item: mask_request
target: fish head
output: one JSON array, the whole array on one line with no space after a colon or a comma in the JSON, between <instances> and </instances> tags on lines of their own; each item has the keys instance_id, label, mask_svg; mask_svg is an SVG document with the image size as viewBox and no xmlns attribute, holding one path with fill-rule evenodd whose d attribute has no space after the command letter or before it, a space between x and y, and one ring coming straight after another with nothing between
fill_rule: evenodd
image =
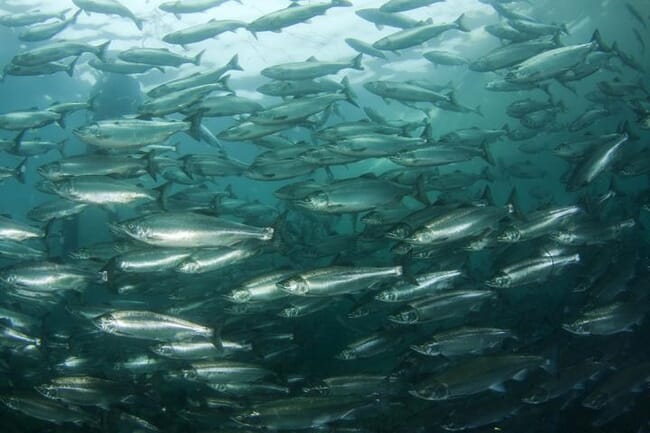
<instances>
[{"instance_id":1,"label":"fish head","mask_svg":"<svg viewBox=\"0 0 650 433\"><path fill-rule=\"evenodd\" d=\"M302 388L302 392L305 394L312 395L329 395L330 391L329 387L324 383L314 385L310 386L306 386Z\"/></svg>"},{"instance_id":2,"label":"fish head","mask_svg":"<svg viewBox=\"0 0 650 433\"><path fill-rule=\"evenodd\" d=\"M365 317L369 316L371 311L370 311L369 307L365 306L361 306L353 310L347 314L347 318L353 319Z\"/></svg>"},{"instance_id":3,"label":"fish head","mask_svg":"<svg viewBox=\"0 0 650 433\"><path fill-rule=\"evenodd\" d=\"M438 343L428 343L430 344L417 345L413 345L409 347L416 352L426 356L436 356L441 354L441 353L438 347Z\"/></svg>"},{"instance_id":4,"label":"fish head","mask_svg":"<svg viewBox=\"0 0 650 433\"><path fill-rule=\"evenodd\" d=\"M209 385L211 389L212 389L218 392L227 393L228 391L228 385L223 383L210 383Z\"/></svg>"},{"instance_id":5,"label":"fish head","mask_svg":"<svg viewBox=\"0 0 650 433\"><path fill-rule=\"evenodd\" d=\"M594 409L600 409L604 407L608 402L612 398L608 394L601 392L595 392L590 395L582 402L582 406L587 408Z\"/></svg>"},{"instance_id":6,"label":"fish head","mask_svg":"<svg viewBox=\"0 0 650 433\"><path fill-rule=\"evenodd\" d=\"M237 303L242 303L246 302L250 299L251 295L249 290L247 289L237 289L232 291L229 295L226 295L226 297L229 301Z\"/></svg>"},{"instance_id":7,"label":"fish head","mask_svg":"<svg viewBox=\"0 0 650 433\"><path fill-rule=\"evenodd\" d=\"M42 180L38 182L37 182L35 186L39 191L50 194L56 194L56 189L55 183L49 180Z\"/></svg>"},{"instance_id":8,"label":"fish head","mask_svg":"<svg viewBox=\"0 0 650 433\"><path fill-rule=\"evenodd\" d=\"M343 360L350 360L357 359L357 356L355 352L351 349L345 349L335 356L336 359Z\"/></svg>"},{"instance_id":9,"label":"fish head","mask_svg":"<svg viewBox=\"0 0 650 433\"><path fill-rule=\"evenodd\" d=\"M421 245L428 244L434 241L436 239L428 229L424 229L422 230L418 230L410 235L404 239L408 243L417 244Z\"/></svg>"},{"instance_id":10,"label":"fish head","mask_svg":"<svg viewBox=\"0 0 650 433\"><path fill-rule=\"evenodd\" d=\"M8 273L1 273L0 276L0 282L9 286L12 286L16 284L18 278L16 274L10 272Z\"/></svg>"},{"instance_id":11,"label":"fish head","mask_svg":"<svg viewBox=\"0 0 650 433\"><path fill-rule=\"evenodd\" d=\"M531 394L523 398L522 401L528 404L541 404L547 402L550 398L549 391L542 387L537 387Z\"/></svg>"},{"instance_id":12,"label":"fish head","mask_svg":"<svg viewBox=\"0 0 650 433\"><path fill-rule=\"evenodd\" d=\"M521 238L521 232L512 226L511 228L507 228L501 233L497 236L497 240L501 242L518 242Z\"/></svg>"},{"instance_id":13,"label":"fish head","mask_svg":"<svg viewBox=\"0 0 650 433\"><path fill-rule=\"evenodd\" d=\"M37 172L42 176L47 179L56 179L59 175L61 168L60 163L57 161L42 165L37 168Z\"/></svg>"},{"instance_id":14,"label":"fish head","mask_svg":"<svg viewBox=\"0 0 650 433\"><path fill-rule=\"evenodd\" d=\"M191 274L200 272L202 268L199 262L189 259L180 264L177 268L177 271L183 273Z\"/></svg>"},{"instance_id":15,"label":"fish head","mask_svg":"<svg viewBox=\"0 0 650 433\"><path fill-rule=\"evenodd\" d=\"M107 333L114 333L117 329L117 323L116 319L111 315L113 314L108 313L97 318L93 321L96 327L103 331Z\"/></svg>"},{"instance_id":16,"label":"fish head","mask_svg":"<svg viewBox=\"0 0 650 433\"><path fill-rule=\"evenodd\" d=\"M303 277L299 276L295 276L276 283L278 287L282 290L291 294L299 295L303 295L307 294L309 290L309 286L307 281Z\"/></svg>"},{"instance_id":17,"label":"fish head","mask_svg":"<svg viewBox=\"0 0 650 433\"><path fill-rule=\"evenodd\" d=\"M418 159L409 150L404 152L399 152L391 156L390 159L398 164L402 164L408 166L417 165Z\"/></svg>"},{"instance_id":18,"label":"fish head","mask_svg":"<svg viewBox=\"0 0 650 433\"><path fill-rule=\"evenodd\" d=\"M125 235L137 239L141 240L148 239L150 236L151 230L145 225L135 221L125 221L125 222L114 224L109 224L110 229L117 235Z\"/></svg>"},{"instance_id":19,"label":"fish head","mask_svg":"<svg viewBox=\"0 0 650 433\"><path fill-rule=\"evenodd\" d=\"M299 317L300 315L300 310L299 308L295 306L290 306L292 307L287 307L282 310L277 314L281 317L288 318L292 318Z\"/></svg>"},{"instance_id":20,"label":"fish head","mask_svg":"<svg viewBox=\"0 0 650 433\"><path fill-rule=\"evenodd\" d=\"M386 290L377 294L375 297L376 300L386 302L393 302L397 301L398 295L397 291L391 290Z\"/></svg>"},{"instance_id":21,"label":"fish head","mask_svg":"<svg viewBox=\"0 0 650 433\"><path fill-rule=\"evenodd\" d=\"M563 324L562 327L565 331L578 335L589 335L590 333L587 323L581 320L579 320L572 323L567 324Z\"/></svg>"},{"instance_id":22,"label":"fish head","mask_svg":"<svg viewBox=\"0 0 650 433\"><path fill-rule=\"evenodd\" d=\"M417 312L413 307L393 315L388 316L389 320L395 323L402 324L410 324L417 323L419 316Z\"/></svg>"},{"instance_id":23,"label":"fish head","mask_svg":"<svg viewBox=\"0 0 650 433\"><path fill-rule=\"evenodd\" d=\"M262 424L261 414L253 409L249 411L232 417L232 420L239 424L250 426L256 426Z\"/></svg>"},{"instance_id":24,"label":"fish head","mask_svg":"<svg viewBox=\"0 0 650 433\"><path fill-rule=\"evenodd\" d=\"M375 211L372 211L367 214L362 216L360 219L361 222L368 225L380 225L385 223L384 219L383 218L379 212Z\"/></svg>"},{"instance_id":25,"label":"fish head","mask_svg":"<svg viewBox=\"0 0 650 433\"><path fill-rule=\"evenodd\" d=\"M450 398L448 385L438 382L434 382L423 386L418 389L409 391L409 394L421 399L430 400L445 400Z\"/></svg>"},{"instance_id":26,"label":"fish head","mask_svg":"<svg viewBox=\"0 0 650 433\"><path fill-rule=\"evenodd\" d=\"M198 381L199 379L198 373L193 369L191 368L189 369L185 369L181 371L181 375L182 379L188 380L191 381Z\"/></svg>"},{"instance_id":27,"label":"fish head","mask_svg":"<svg viewBox=\"0 0 650 433\"><path fill-rule=\"evenodd\" d=\"M403 240L409 235L411 231L410 227L406 224L397 224L384 235L388 238L399 240Z\"/></svg>"},{"instance_id":28,"label":"fish head","mask_svg":"<svg viewBox=\"0 0 650 433\"><path fill-rule=\"evenodd\" d=\"M174 351L171 345L169 344L158 344L150 348L151 351L156 354L161 356L168 357L173 355Z\"/></svg>"},{"instance_id":29,"label":"fish head","mask_svg":"<svg viewBox=\"0 0 650 433\"><path fill-rule=\"evenodd\" d=\"M50 398L56 398L57 394L56 391L56 387L51 385L39 385L34 387L35 390L39 393L45 397Z\"/></svg>"},{"instance_id":30,"label":"fish head","mask_svg":"<svg viewBox=\"0 0 650 433\"><path fill-rule=\"evenodd\" d=\"M486 286L494 288L505 288L510 287L511 279L506 273L501 273L491 279L487 280L485 283Z\"/></svg>"},{"instance_id":31,"label":"fish head","mask_svg":"<svg viewBox=\"0 0 650 433\"><path fill-rule=\"evenodd\" d=\"M295 200L295 204L299 206L307 209L311 209L315 210L327 208L329 202L327 194L324 192L316 192L305 197L301 199Z\"/></svg>"},{"instance_id":32,"label":"fish head","mask_svg":"<svg viewBox=\"0 0 650 433\"><path fill-rule=\"evenodd\" d=\"M558 231L551 233L549 236L551 240L562 244L571 244L576 240L576 236L573 233L565 231Z\"/></svg>"}]
</instances>

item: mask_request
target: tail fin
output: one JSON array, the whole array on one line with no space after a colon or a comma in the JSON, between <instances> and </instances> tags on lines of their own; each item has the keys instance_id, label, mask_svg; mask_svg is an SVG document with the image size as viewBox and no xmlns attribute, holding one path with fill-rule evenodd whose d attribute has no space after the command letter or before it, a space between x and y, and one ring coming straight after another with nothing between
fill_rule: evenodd
<instances>
[{"instance_id":1,"label":"tail fin","mask_svg":"<svg viewBox=\"0 0 650 433\"><path fill-rule=\"evenodd\" d=\"M233 94L235 94L235 93L229 85L230 74L226 74L221 77L217 80L218 85L220 83L223 88L223 90L227 91Z\"/></svg>"},{"instance_id":2,"label":"tail fin","mask_svg":"<svg viewBox=\"0 0 650 433\"><path fill-rule=\"evenodd\" d=\"M107 61L106 56L106 52L111 41L110 40L96 47L97 51L96 55L102 62L106 62Z\"/></svg>"},{"instance_id":3,"label":"tail fin","mask_svg":"<svg viewBox=\"0 0 650 433\"><path fill-rule=\"evenodd\" d=\"M560 26L561 32L567 35L569 35L570 34L566 24L561 24Z\"/></svg>"},{"instance_id":4,"label":"tail fin","mask_svg":"<svg viewBox=\"0 0 650 433\"><path fill-rule=\"evenodd\" d=\"M363 55L364 54L360 54L358 55L352 59L350 67L351 67L358 70L364 70L364 69L361 63Z\"/></svg>"},{"instance_id":5,"label":"tail fin","mask_svg":"<svg viewBox=\"0 0 650 433\"><path fill-rule=\"evenodd\" d=\"M72 24L76 23L76 19L77 20L79 15L81 14L82 10L83 9L78 9L73 15L70 19L70 23Z\"/></svg>"},{"instance_id":6,"label":"tail fin","mask_svg":"<svg viewBox=\"0 0 650 433\"><path fill-rule=\"evenodd\" d=\"M505 205L511 215L517 218L523 218L523 213L520 205L520 201L517 192L516 187L513 187L508 197L507 201Z\"/></svg>"},{"instance_id":7,"label":"tail fin","mask_svg":"<svg viewBox=\"0 0 650 433\"><path fill-rule=\"evenodd\" d=\"M605 52L611 52L612 50L610 47L605 44L598 29L596 29L593 34L591 40L591 41L596 43L598 47L599 50Z\"/></svg>"},{"instance_id":8,"label":"tail fin","mask_svg":"<svg viewBox=\"0 0 650 433\"><path fill-rule=\"evenodd\" d=\"M457 26L459 31L466 32L470 32L471 30L466 26L465 19L465 15L463 12L454 22Z\"/></svg>"},{"instance_id":9,"label":"tail fin","mask_svg":"<svg viewBox=\"0 0 650 433\"><path fill-rule=\"evenodd\" d=\"M65 138L57 142L57 149L62 157L64 157L64 158L68 156L65 151L65 146L68 140L69 139Z\"/></svg>"},{"instance_id":10,"label":"tail fin","mask_svg":"<svg viewBox=\"0 0 650 433\"><path fill-rule=\"evenodd\" d=\"M201 131L201 127L202 115L199 111L186 119L186 122L188 119L191 123L190 130L186 132L193 138L198 141L200 141L202 136Z\"/></svg>"},{"instance_id":11,"label":"tail fin","mask_svg":"<svg viewBox=\"0 0 650 433\"><path fill-rule=\"evenodd\" d=\"M243 68L239 65L238 54L235 54L229 61L225 66L224 69L228 67L228 70L236 70L243 71Z\"/></svg>"},{"instance_id":12,"label":"tail fin","mask_svg":"<svg viewBox=\"0 0 650 433\"><path fill-rule=\"evenodd\" d=\"M205 49L201 51L193 58L192 63L198 66L200 64L201 60L202 57L205 51Z\"/></svg>"},{"instance_id":13,"label":"tail fin","mask_svg":"<svg viewBox=\"0 0 650 433\"><path fill-rule=\"evenodd\" d=\"M347 101L358 108L360 108L360 107L356 101L356 96L352 90L350 86L349 80L347 76L342 79L341 83L343 86L343 93L345 96Z\"/></svg>"},{"instance_id":14,"label":"tail fin","mask_svg":"<svg viewBox=\"0 0 650 433\"><path fill-rule=\"evenodd\" d=\"M134 16L131 16L131 19L140 31L142 31L143 27L143 20L138 18Z\"/></svg>"},{"instance_id":15,"label":"tail fin","mask_svg":"<svg viewBox=\"0 0 650 433\"><path fill-rule=\"evenodd\" d=\"M495 166L496 164L495 160L489 148L488 141L486 140L481 143L481 145L482 155L483 159L489 163L490 165Z\"/></svg>"},{"instance_id":16,"label":"tail fin","mask_svg":"<svg viewBox=\"0 0 650 433\"><path fill-rule=\"evenodd\" d=\"M65 71L68 75L69 77L73 77L74 69L78 60L80 56L77 56L76 58L72 60L68 66L66 67Z\"/></svg>"},{"instance_id":17,"label":"tail fin","mask_svg":"<svg viewBox=\"0 0 650 433\"><path fill-rule=\"evenodd\" d=\"M28 158L24 158L21 162L15 169L15 176L18 181L23 184L25 184L25 180L26 164Z\"/></svg>"}]
</instances>

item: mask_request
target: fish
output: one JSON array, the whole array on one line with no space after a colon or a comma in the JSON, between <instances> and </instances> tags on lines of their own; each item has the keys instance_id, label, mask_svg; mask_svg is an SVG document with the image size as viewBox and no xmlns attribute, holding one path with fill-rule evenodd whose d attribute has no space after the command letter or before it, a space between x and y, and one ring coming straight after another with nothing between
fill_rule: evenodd
<instances>
[{"instance_id":1,"label":"fish","mask_svg":"<svg viewBox=\"0 0 650 433\"><path fill-rule=\"evenodd\" d=\"M227 83L227 78L223 75L229 71L239 71L243 70L239 63L239 58L236 53L226 64L211 71L207 72L198 72L162 83L146 91L147 96L154 98L160 97L172 92L176 92L190 88L203 85L220 83L224 90L228 90Z\"/></svg>"},{"instance_id":2,"label":"fish","mask_svg":"<svg viewBox=\"0 0 650 433\"><path fill-rule=\"evenodd\" d=\"M645 314L644 307L630 303L616 302L611 304L584 312L582 316L570 323L563 324L562 328L570 333L582 336L589 335L611 335L623 332L628 332L631 327L641 322Z\"/></svg>"},{"instance_id":3,"label":"fish","mask_svg":"<svg viewBox=\"0 0 650 433\"><path fill-rule=\"evenodd\" d=\"M50 42L44 45L38 47L23 51L13 57L11 61L14 65L26 67L33 67L60 60L73 56L77 57L86 52L91 53L101 60L105 59L106 51L111 41L110 40L97 45L92 45L80 42L62 40L60 41Z\"/></svg>"},{"instance_id":4,"label":"fish","mask_svg":"<svg viewBox=\"0 0 650 433\"><path fill-rule=\"evenodd\" d=\"M144 21L138 18L126 7L117 0L73 0L73 4L88 13L96 13L112 15L116 15L130 19L136 26L140 30L142 30Z\"/></svg>"},{"instance_id":5,"label":"fish","mask_svg":"<svg viewBox=\"0 0 650 433\"><path fill-rule=\"evenodd\" d=\"M0 182L10 178L15 178L19 182L25 184L25 170L26 172L25 165L27 160L25 159L14 168L0 166Z\"/></svg>"},{"instance_id":6,"label":"fish","mask_svg":"<svg viewBox=\"0 0 650 433\"><path fill-rule=\"evenodd\" d=\"M609 168L614 162L616 155L623 145L628 141L629 136L626 132L615 136L615 138L599 147L589 154L575 166L567 181L566 187L568 191L575 191L585 186L594 180L600 174Z\"/></svg>"},{"instance_id":7,"label":"fish","mask_svg":"<svg viewBox=\"0 0 650 433\"><path fill-rule=\"evenodd\" d=\"M204 49L192 57L187 57L173 52L166 48L131 48L122 51L118 54L118 58L123 61L156 66L166 66L177 67L186 63L191 63L198 66L204 53Z\"/></svg>"},{"instance_id":8,"label":"fish","mask_svg":"<svg viewBox=\"0 0 650 433\"><path fill-rule=\"evenodd\" d=\"M470 312L479 310L483 304L487 301L495 298L495 293L488 290L452 290L437 294L433 296L409 302L406 306L387 318L392 322L404 325L420 324L435 321L442 321L455 318L462 317Z\"/></svg>"},{"instance_id":9,"label":"fish","mask_svg":"<svg viewBox=\"0 0 650 433\"><path fill-rule=\"evenodd\" d=\"M304 62L287 63L273 66L262 69L261 74L266 77L278 80L297 80L310 79L336 73L344 69L350 68L358 70L364 70L361 64L362 58L361 53L348 62L333 62L319 61L314 56L310 57Z\"/></svg>"},{"instance_id":10,"label":"fish","mask_svg":"<svg viewBox=\"0 0 650 433\"><path fill-rule=\"evenodd\" d=\"M598 50L607 52L611 49L606 47L602 41L599 33L597 30L592 37L591 41L587 43L566 46L548 50L529 58L510 69L505 76L506 80L517 83L528 82L537 82L558 76L582 63L591 52Z\"/></svg>"},{"instance_id":11,"label":"fish","mask_svg":"<svg viewBox=\"0 0 650 433\"><path fill-rule=\"evenodd\" d=\"M412 28L401 30L378 40L372 44L373 47L380 50L395 51L419 45L449 30L455 29L464 32L470 32L470 29L465 25L464 20L465 16L462 13L453 23L441 24L426 23Z\"/></svg>"},{"instance_id":12,"label":"fish","mask_svg":"<svg viewBox=\"0 0 650 433\"><path fill-rule=\"evenodd\" d=\"M501 345L505 339L514 338L513 334L509 329L491 328L474 328L464 327L445 332L435 334L431 339L424 343L411 346L411 349L421 354L429 356L434 356L441 355L447 357L453 357L482 354L487 351L493 350Z\"/></svg>"},{"instance_id":13,"label":"fish","mask_svg":"<svg viewBox=\"0 0 650 433\"><path fill-rule=\"evenodd\" d=\"M32 26L19 34L19 39L23 41L33 42L46 40L51 38L62 31L69 26L74 24L82 10L80 9L68 18L57 21Z\"/></svg>"},{"instance_id":14,"label":"fish","mask_svg":"<svg viewBox=\"0 0 650 433\"><path fill-rule=\"evenodd\" d=\"M568 266L580 263L581 257L579 253L568 255L547 255L525 259L507 266L497 271L495 275L483 284L493 288L509 288L542 283L551 278L556 276L560 273Z\"/></svg>"},{"instance_id":15,"label":"fish","mask_svg":"<svg viewBox=\"0 0 650 433\"><path fill-rule=\"evenodd\" d=\"M37 239L45 237L46 233L43 229L18 222L7 216L0 215L0 239L5 240L17 241L18 242L30 239Z\"/></svg>"},{"instance_id":16,"label":"fish","mask_svg":"<svg viewBox=\"0 0 650 433\"><path fill-rule=\"evenodd\" d=\"M111 226L116 233L124 235L153 246L187 248L229 246L237 242L247 239L271 240L274 234L274 227L254 227L221 218L189 212L170 212L166 213L156 213L120 222Z\"/></svg>"},{"instance_id":17,"label":"fish","mask_svg":"<svg viewBox=\"0 0 650 433\"><path fill-rule=\"evenodd\" d=\"M348 45L359 53L369 55L369 56L384 59L386 59L386 55L381 51L375 48L370 44L361 40L353 38L346 38L345 41Z\"/></svg>"},{"instance_id":18,"label":"fish","mask_svg":"<svg viewBox=\"0 0 650 433\"><path fill-rule=\"evenodd\" d=\"M470 70L481 72L494 71L514 66L536 55L557 47L557 42L552 40L548 41L544 40L531 40L533 41L518 42L502 46L494 49L488 53L470 62L468 66Z\"/></svg>"},{"instance_id":19,"label":"fish","mask_svg":"<svg viewBox=\"0 0 650 433\"><path fill-rule=\"evenodd\" d=\"M432 63L436 65L448 65L450 66L465 65L469 63L469 60L459 54L447 51L434 50L423 53L423 57Z\"/></svg>"},{"instance_id":20,"label":"fish","mask_svg":"<svg viewBox=\"0 0 650 433\"><path fill-rule=\"evenodd\" d=\"M234 32L239 28L246 27L246 22L235 20L220 20L212 19L206 23L197 25L166 34L162 39L165 42L177 45L185 45L198 42L215 37L224 32Z\"/></svg>"},{"instance_id":21,"label":"fish","mask_svg":"<svg viewBox=\"0 0 650 433\"><path fill-rule=\"evenodd\" d=\"M321 189L293 201L295 205L310 211L335 214L367 211L386 204L397 202L403 197L412 193L412 188L400 185L368 175L355 178L340 180L325 186Z\"/></svg>"},{"instance_id":22,"label":"fish","mask_svg":"<svg viewBox=\"0 0 650 433\"><path fill-rule=\"evenodd\" d=\"M208 327L170 316L148 311L140 311L123 310L107 313L94 319L93 324L101 331L113 335L131 338L165 342L171 342L194 337L214 338L215 334L213 329Z\"/></svg>"},{"instance_id":23,"label":"fish","mask_svg":"<svg viewBox=\"0 0 650 433\"><path fill-rule=\"evenodd\" d=\"M397 12L402 12L422 7L431 5L438 2L443 0L390 0L380 6L379 10L386 12L392 13Z\"/></svg>"},{"instance_id":24,"label":"fish","mask_svg":"<svg viewBox=\"0 0 650 433\"><path fill-rule=\"evenodd\" d=\"M174 0L170 1L164 1L157 7L163 11L173 13L178 17L182 14L195 13L203 12L207 10L225 3L230 0ZM234 0L236 1L241 4L241 0Z\"/></svg>"},{"instance_id":25,"label":"fish","mask_svg":"<svg viewBox=\"0 0 650 433\"><path fill-rule=\"evenodd\" d=\"M356 9L355 14L367 21L373 23L380 30L382 30L384 26L395 27L403 29L410 28L423 24L423 22L415 20L405 15L401 15L396 13L386 12L379 9L372 8Z\"/></svg>"},{"instance_id":26,"label":"fish","mask_svg":"<svg viewBox=\"0 0 650 433\"><path fill-rule=\"evenodd\" d=\"M20 13L13 13L5 14L0 17L0 25L11 27L27 26L40 23L52 19L56 19L65 20L65 15L69 10L69 8L60 12L52 13L43 12L37 9L37 10Z\"/></svg>"},{"instance_id":27,"label":"fish","mask_svg":"<svg viewBox=\"0 0 650 433\"><path fill-rule=\"evenodd\" d=\"M346 0L332 0L328 3L315 3L307 5L300 5L297 3L293 3L287 8L278 10L262 16L251 22L246 27L255 37L258 32L266 31L279 32L284 28L303 22L319 15L324 15L328 9L335 7L349 7L353 4Z\"/></svg>"},{"instance_id":28,"label":"fish","mask_svg":"<svg viewBox=\"0 0 650 433\"><path fill-rule=\"evenodd\" d=\"M276 283L279 288L290 294L309 297L334 296L361 291L385 279L402 276L403 271L401 266L391 267L338 267L337 266L310 270L287 278Z\"/></svg>"},{"instance_id":29,"label":"fish","mask_svg":"<svg viewBox=\"0 0 650 433\"><path fill-rule=\"evenodd\" d=\"M423 382L415 385L409 392L412 396L422 399L436 401L442 401L474 395L492 388L498 388L503 382L520 376L522 372L545 366L547 362L543 357L528 355L495 355L493 356L484 356L467 359L435 375Z\"/></svg>"},{"instance_id":30,"label":"fish","mask_svg":"<svg viewBox=\"0 0 650 433\"><path fill-rule=\"evenodd\" d=\"M35 129L43 127L56 122L62 127L64 127L64 114L49 110L41 110L35 109L30 111L18 111L0 114L0 129L22 131L29 129Z\"/></svg>"},{"instance_id":31,"label":"fish","mask_svg":"<svg viewBox=\"0 0 650 433\"><path fill-rule=\"evenodd\" d=\"M195 136L200 136L198 131L200 120L194 117L193 122L180 121L147 120L124 118L112 120L103 120L74 129L73 133L84 142L101 149L127 151L141 148L149 145L162 143L177 132L189 132Z\"/></svg>"}]
</instances>

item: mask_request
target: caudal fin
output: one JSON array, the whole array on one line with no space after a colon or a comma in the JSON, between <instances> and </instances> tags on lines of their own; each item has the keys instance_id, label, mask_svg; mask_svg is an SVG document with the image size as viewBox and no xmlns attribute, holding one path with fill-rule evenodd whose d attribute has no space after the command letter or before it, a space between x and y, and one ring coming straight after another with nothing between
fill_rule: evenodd
<instances>
[{"instance_id":1,"label":"caudal fin","mask_svg":"<svg viewBox=\"0 0 650 433\"><path fill-rule=\"evenodd\" d=\"M238 54L235 54L229 61L225 66L228 70L236 70L243 71L243 68L240 66L238 58Z\"/></svg>"},{"instance_id":2,"label":"caudal fin","mask_svg":"<svg viewBox=\"0 0 650 433\"><path fill-rule=\"evenodd\" d=\"M459 30L463 32L469 32L471 31L467 26L465 22L465 15L463 12L454 22L457 26L458 30Z\"/></svg>"},{"instance_id":3,"label":"caudal fin","mask_svg":"<svg viewBox=\"0 0 650 433\"><path fill-rule=\"evenodd\" d=\"M358 70L364 70L364 69L361 63L363 54L358 54L352 61L350 67L351 67Z\"/></svg>"},{"instance_id":4,"label":"caudal fin","mask_svg":"<svg viewBox=\"0 0 650 433\"><path fill-rule=\"evenodd\" d=\"M192 63L198 66L200 64L201 60L202 57L205 51L205 49L200 52L193 58Z\"/></svg>"}]
</instances>

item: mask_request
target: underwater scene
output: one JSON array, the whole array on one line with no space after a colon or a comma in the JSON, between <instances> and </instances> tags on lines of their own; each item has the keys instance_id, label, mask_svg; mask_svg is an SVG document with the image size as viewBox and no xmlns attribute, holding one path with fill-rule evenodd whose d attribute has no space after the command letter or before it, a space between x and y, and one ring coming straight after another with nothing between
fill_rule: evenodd
<instances>
[{"instance_id":1,"label":"underwater scene","mask_svg":"<svg viewBox=\"0 0 650 433\"><path fill-rule=\"evenodd\" d=\"M650 85L650 1L635 0L0 0L0 432L207 433L306 432L337 433L535 432L650 432Z\"/></svg>"}]
</instances>

